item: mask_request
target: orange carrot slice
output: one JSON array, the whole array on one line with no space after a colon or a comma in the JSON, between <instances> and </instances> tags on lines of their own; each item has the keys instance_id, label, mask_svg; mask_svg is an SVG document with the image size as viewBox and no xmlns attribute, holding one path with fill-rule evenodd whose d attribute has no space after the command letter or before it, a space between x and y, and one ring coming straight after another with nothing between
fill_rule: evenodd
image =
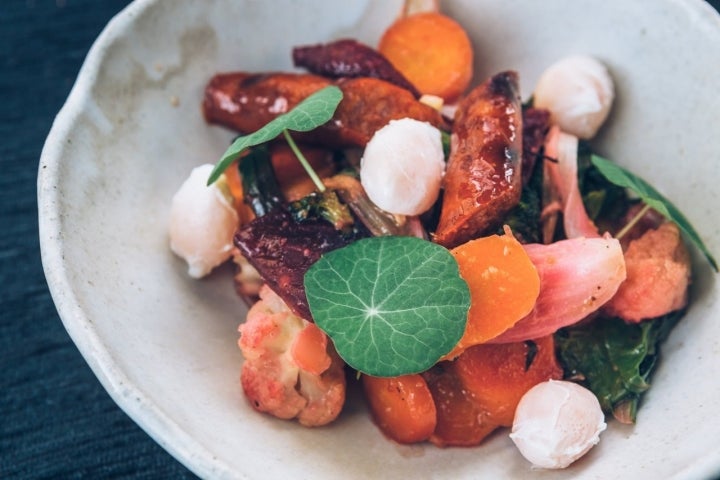
<instances>
[{"instance_id":1,"label":"orange carrot slice","mask_svg":"<svg viewBox=\"0 0 720 480\"><path fill-rule=\"evenodd\" d=\"M481 406L474 400L472 392L465 387L454 369L454 362L443 362L422 374L425 379L433 397L437 411L437 424L432 434L429 438L430 442L440 447L457 446L462 446L466 447L478 445L491 433L498 428L498 424L490 420Z\"/></svg>"},{"instance_id":2,"label":"orange carrot slice","mask_svg":"<svg viewBox=\"0 0 720 480\"><path fill-rule=\"evenodd\" d=\"M472 78L473 68L473 49L467 34L461 25L452 19L437 12L425 12L407 16L399 19L386 30L379 43L378 49L421 93L439 96L449 102L456 100L467 88Z\"/></svg>"},{"instance_id":3,"label":"orange carrot slice","mask_svg":"<svg viewBox=\"0 0 720 480\"><path fill-rule=\"evenodd\" d=\"M427 384L422 376L418 374L412 374L396 377L375 377L367 375L362 376L363 388L375 421L383 433L390 438L400 443L414 443L427 440L434 431L436 424L436 410L434 401Z\"/></svg>"},{"instance_id":4,"label":"orange carrot slice","mask_svg":"<svg viewBox=\"0 0 720 480\"><path fill-rule=\"evenodd\" d=\"M552 379L561 379L563 372L556 358L553 337L550 335L533 341L503 344L492 344L476 345L463 352L452 365L453 370L466 390L470 393L475 403L480 407L487 422L503 426L511 426L517 405L524 394L536 384Z\"/></svg>"},{"instance_id":5,"label":"orange carrot slice","mask_svg":"<svg viewBox=\"0 0 720 480\"><path fill-rule=\"evenodd\" d=\"M471 301L466 328L463 336L458 344L444 359L453 359L468 347L488 341L506 331L531 311L538 297L540 289L540 281L538 273L522 245L510 234L489 236L470 241L451 250L458 263L461 276L469 285Z\"/></svg>"}]
</instances>

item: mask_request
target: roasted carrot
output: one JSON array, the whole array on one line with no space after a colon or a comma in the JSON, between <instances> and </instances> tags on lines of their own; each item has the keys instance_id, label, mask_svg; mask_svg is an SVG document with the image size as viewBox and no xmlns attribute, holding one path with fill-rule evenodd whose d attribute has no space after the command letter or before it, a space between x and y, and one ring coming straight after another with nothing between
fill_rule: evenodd
<instances>
[{"instance_id":1,"label":"roasted carrot","mask_svg":"<svg viewBox=\"0 0 720 480\"><path fill-rule=\"evenodd\" d=\"M448 248L453 248L471 239L494 232L502 223L504 216L519 203L522 187L522 107L520 102L518 73L513 71L505 71L494 75L476 87L460 101L454 117L451 150L443 182L444 194L439 220L434 236L434 241Z\"/></svg>"},{"instance_id":2,"label":"roasted carrot","mask_svg":"<svg viewBox=\"0 0 720 480\"><path fill-rule=\"evenodd\" d=\"M553 336L549 335L532 341L503 344L489 344L479 345L469 348L452 363L453 372L481 409L488 422L503 426L511 426L517 405L523 395L536 384L551 379L561 379L563 371L556 359Z\"/></svg>"},{"instance_id":3,"label":"roasted carrot","mask_svg":"<svg viewBox=\"0 0 720 480\"><path fill-rule=\"evenodd\" d=\"M472 45L463 27L452 19L437 12L424 12L403 17L394 22L384 33L379 43L378 49L421 93L439 96L449 102L456 100L467 88L472 78L473 68L473 50Z\"/></svg>"},{"instance_id":4,"label":"roasted carrot","mask_svg":"<svg viewBox=\"0 0 720 480\"><path fill-rule=\"evenodd\" d=\"M463 385L454 369L452 362L442 362L422 374L425 379L430 390L437 410L437 425L429 438L430 442L440 447L453 446L476 446L499 426L489 419L479 404L475 402L470 391Z\"/></svg>"},{"instance_id":5,"label":"roasted carrot","mask_svg":"<svg viewBox=\"0 0 720 480\"><path fill-rule=\"evenodd\" d=\"M531 311L539 294L540 280L536 269L523 247L511 234L489 236L469 241L450 251L457 261L461 277L467 282L470 290L471 301L465 333L458 344L445 358L450 359L455 357L467 348L487 341L503 333Z\"/></svg>"},{"instance_id":6,"label":"roasted carrot","mask_svg":"<svg viewBox=\"0 0 720 480\"><path fill-rule=\"evenodd\" d=\"M436 408L430 391L423 377L418 374L385 378L362 375L363 388L376 424L386 436L400 443L414 443L427 440L434 430L436 425Z\"/></svg>"},{"instance_id":7,"label":"roasted carrot","mask_svg":"<svg viewBox=\"0 0 720 480\"><path fill-rule=\"evenodd\" d=\"M255 217L252 211L244 201L244 192L242 184L242 178L238 166L238 161L233 161L224 173L227 186L233 201L232 201L234 209L237 211L239 219L241 225L251 220Z\"/></svg>"}]
</instances>

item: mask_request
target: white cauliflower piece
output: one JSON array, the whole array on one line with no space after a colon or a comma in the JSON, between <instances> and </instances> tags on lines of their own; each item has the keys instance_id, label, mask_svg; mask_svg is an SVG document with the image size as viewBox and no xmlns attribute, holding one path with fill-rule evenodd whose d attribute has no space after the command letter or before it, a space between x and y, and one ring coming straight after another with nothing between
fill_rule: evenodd
<instances>
[{"instance_id":1,"label":"white cauliflower piece","mask_svg":"<svg viewBox=\"0 0 720 480\"><path fill-rule=\"evenodd\" d=\"M296 419L304 426L320 426L331 422L339 415L345 400L346 382L343 363L324 333L314 324L294 315L283 301L265 284L260 291L260 300L249 310L246 321L239 326L240 335L239 344L245 359L241 373L241 383L246 396L255 409L283 419Z\"/></svg>"}]
</instances>

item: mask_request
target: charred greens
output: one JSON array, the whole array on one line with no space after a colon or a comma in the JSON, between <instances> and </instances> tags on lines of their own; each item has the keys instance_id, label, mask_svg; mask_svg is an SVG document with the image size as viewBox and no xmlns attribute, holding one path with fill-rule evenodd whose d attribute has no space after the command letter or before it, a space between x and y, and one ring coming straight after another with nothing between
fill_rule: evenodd
<instances>
[{"instance_id":1,"label":"charred greens","mask_svg":"<svg viewBox=\"0 0 720 480\"><path fill-rule=\"evenodd\" d=\"M660 346L685 311L677 311L659 318L635 324L629 324L618 318L597 317L593 320L562 329L555 334L555 339L559 358L564 368L566 377L580 381L597 396L604 411L611 413L623 423L634 423L638 404L642 394L650 387L649 380L657 364Z\"/></svg>"},{"instance_id":2,"label":"charred greens","mask_svg":"<svg viewBox=\"0 0 720 480\"><path fill-rule=\"evenodd\" d=\"M314 192L299 200L290 203L288 209L293 218L298 222L300 222L310 219L322 219L328 222L338 230L345 233L349 233L352 229L354 225L354 220L347 205L341 202L334 190L326 190L323 192Z\"/></svg>"},{"instance_id":3,"label":"charred greens","mask_svg":"<svg viewBox=\"0 0 720 480\"><path fill-rule=\"evenodd\" d=\"M241 160L239 166L243 185L244 199L245 203L250 206L256 216L261 217L282 204L283 197L272 166L268 149L265 145L251 149Z\"/></svg>"}]
</instances>

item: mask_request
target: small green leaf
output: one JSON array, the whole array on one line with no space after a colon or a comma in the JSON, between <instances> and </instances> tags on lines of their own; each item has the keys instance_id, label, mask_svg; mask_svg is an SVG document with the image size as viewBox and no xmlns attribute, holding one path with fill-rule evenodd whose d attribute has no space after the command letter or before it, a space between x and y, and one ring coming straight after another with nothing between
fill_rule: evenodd
<instances>
[{"instance_id":1,"label":"small green leaf","mask_svg":"<svg viewBox=\"0 0 720 480\"><path fill-rule=\"evenodd\" d=\"M590 160L609 181L619 186L628 188L637 194L642 201L676 224L703 253L714 269L718 272L718 264L696 231L679 209L653 187L640 177L624 169L615 163L594 154Z\"/></svg>"},{"instance_id":2,"label":"small green leaf","mask_svg":"<svg viewBox=\"0 0 720 480\"><path fill-rule=\"evenodd\" d=\"M459 275L457 263L448 250L436 244L414 237L391 237L387 236L363 239L325 255L308 270L304 280L307 298L313 318L317 325L329 335L341 357L353 368L370 375L388 377L420 372L429 368L456 345L464 333L470 301L469 287Z\"/></svg>"},{"instance_id":3,"label":"small green leaf","mask_svg":"<svg viewBox=\"0 0 720 480\"><path fill-rule=\"evenodd\" d=\"M596 395L604 411L615 412L621 407L628 410L625 416L634 422L638 403L641 397L650 387L650 378L658 363L660 347L685 312L680 310L655 319L644 321L638 324L629 324L619 318L595 317L592 321L579 323L558 331L554 336L560 360L565 370L566 376L583 378L582 383Z\"/></svg>"},{"instance_id":4,"label":"small green leaf","mask_svg":"<svg viewBox=\"0 0 720 480\"><path fill-rule=\"evenodd\" d=\"M331 119L343 96L342 91L336 86L330 85L309 96L289 111L277 117L255 132L237 138L226 151L209 176L207 184L212 184L239 155L247 148L273 140L285 130L304 132L312 130L322 125Z\"/></svg>"}]
</instances>

